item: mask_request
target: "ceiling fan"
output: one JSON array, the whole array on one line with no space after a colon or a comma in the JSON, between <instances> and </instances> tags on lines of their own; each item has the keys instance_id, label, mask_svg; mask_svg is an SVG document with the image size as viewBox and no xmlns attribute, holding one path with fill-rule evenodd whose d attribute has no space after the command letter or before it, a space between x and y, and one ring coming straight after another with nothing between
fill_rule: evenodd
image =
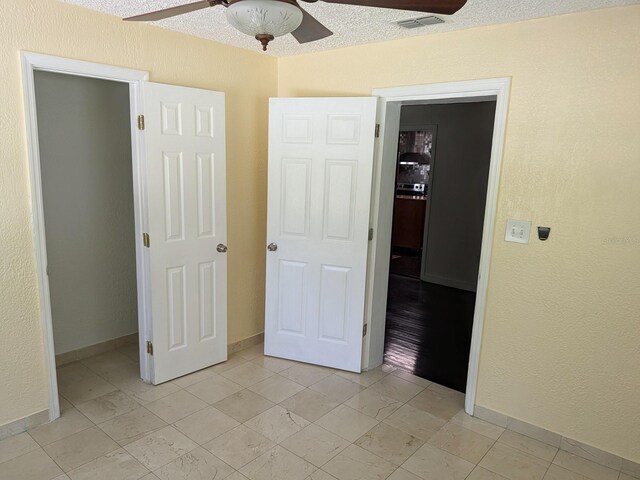
<instances>
[{"instance_id":1,"label":"ceiling fan","mask_svg":"<svg viewBox=\"0 0 640 480\"><path fill-rule=\"evenodd\" d=\"M196 2L131 17L125 18L126 21L155 21L211 7L222 6L227 8L226 15L230 24L243 33L254 36L262 45L265 52L269 43L276 37L291 33L299 43L313 42L327 37L333 34L330 30L302 8L296 0L201 0ZM467 0L321 0L327 3L353 5L446 14L453 14L465 5ZM319 0L301 0L308 3L314 3Z\"/></svg>"}]
</instances>

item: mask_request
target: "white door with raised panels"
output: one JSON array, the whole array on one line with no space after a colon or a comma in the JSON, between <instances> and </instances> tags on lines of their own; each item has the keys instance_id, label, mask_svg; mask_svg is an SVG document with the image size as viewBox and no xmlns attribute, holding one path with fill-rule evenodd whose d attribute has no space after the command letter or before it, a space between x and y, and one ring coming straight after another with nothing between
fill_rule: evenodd
<instances>
[{"instance_id":1,"label":"white door with raised panels","mask_svg":"<svg viewBox=\"0 0 640 480\"><path fill-rule=\"evenodd\" d=\"M345 370L360 372L364 318L364 308L376 109L376 98L276 98L270 100L268 193L265 354Z\"/></svg>"},{"instance_id":2,"label":"white door with raised panels","mask_svg":"<svg viewBox=\"0 0 640 480\"><path fill-rule=\"evenodd\" d=\"M151 284L151 339L154 353L150 354L152 383L158 384L226 360L227 356L227 292L225 154L225 110L223 93L149 82L145 84L144 100L145 108L146 182L148 206L149 261Z\"/></svg>"}]
</instances>

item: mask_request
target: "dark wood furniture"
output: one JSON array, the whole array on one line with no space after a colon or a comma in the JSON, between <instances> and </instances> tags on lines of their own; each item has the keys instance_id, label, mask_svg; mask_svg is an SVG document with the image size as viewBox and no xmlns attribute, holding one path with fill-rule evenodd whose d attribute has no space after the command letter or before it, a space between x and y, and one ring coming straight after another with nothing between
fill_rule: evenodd
<instances>
[{"instance_id":1,"label":"dark wood furniture","mask_svg":"<svg viewBox=\"0 0 640 480\"><path fill-rule=\"evenodd\" d=\"M399 195L395 198L392 237L392 247L399 247L417 250L421 249L423 244L424 225L427 202L426 197L416 197Z\"/></svg>"}]
</instances>

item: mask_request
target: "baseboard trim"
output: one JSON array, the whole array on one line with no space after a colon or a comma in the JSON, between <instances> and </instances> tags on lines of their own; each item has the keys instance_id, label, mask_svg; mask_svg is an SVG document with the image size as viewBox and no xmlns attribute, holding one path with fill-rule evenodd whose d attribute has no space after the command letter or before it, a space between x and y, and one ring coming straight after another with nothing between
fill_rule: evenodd
<instances>
[{"instance_id":1,"label":"baseboard trim","mask_svg":"<svg viewBox=\"0 0 640 480\"><path fill-rule=\"evenodd\" d=\"M436 284L452 288L460 289L462 290L476 292L477 288L477 284L472 282L467 282L462 280L446 277L440 276L433 274L426 274L420 277L422 281Z\"/></svg>"},{"instance_id":2,"label":"baseboard trim","mask_svg":"<svg viewBox=\"0 0 640 480\"><path fill-rule=\"evenodd\" d=\"M239 351L244 350L252 346L262 343L264 340L264 332L254 335L228 345L228 356Z\"/></svg>"},{"instance_id":3,"label":"baseboard trim","mask_svg":"<svg viewBox=\"0 0 640 480\"><path fill-rule=\"evenodd\" d=\"M67 352L55 356L57 367L97 355L108 352L132 343L138 344L138 333L128 335L109 340L68 352Z\"/></svg>"},{"instance_id":4,"label":"baseboard trim","mask_svg":"<svg viewBox=\"0 0 640 480\"><path fill-rule=\"evenodd\" d=\"M128 344L134 343L138 343L138 333L128 335L103 342L76 350L56 355L56 366L59 367L63 365L87 358L116 349ZM228 355L232 354L263 342L264 340L264 333L260 333L228 345Z\"/></svg>"},{"instance_id":5,"label":"baseboard trim","mask_svg":"<svg viewBox=\"0 0 640 480\"><path fill-rule=\"evenodd\" d=\"M488 422L534 439L572 454L634 477L640 479L640 463L638 463L562 435L528 423L478 405L474 409L474 416Z\"/></svg>"},{"instance_id":6,"label":"baseboard trim","mask_svg":"<svg viewBox=\"0 0 640 480\"><path fill-rule=\"evenodd\" d=\"M24 432L39 425L49 422L49 414L48 409L46 409L10 423L0 426L0 441L10 437Z\"/></svg>"}]
</instances>

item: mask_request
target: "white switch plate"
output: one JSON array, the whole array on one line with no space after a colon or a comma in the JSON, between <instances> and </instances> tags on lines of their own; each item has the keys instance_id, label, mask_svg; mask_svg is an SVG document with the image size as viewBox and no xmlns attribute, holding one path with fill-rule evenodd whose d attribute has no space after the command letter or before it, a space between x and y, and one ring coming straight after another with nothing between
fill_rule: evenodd
<instances>
[{"instance_id":1,"label":"white switch plate","mask_svg":"<svg viewBox=\"0 0 640 480\"><path fill-rule=\"evenodd\" d=\"M508 219L507 222L505 241L526 244L530 243L529 242L531 227L531 222L529 221L514 220Z\"/></svg>"}]
</instances>

